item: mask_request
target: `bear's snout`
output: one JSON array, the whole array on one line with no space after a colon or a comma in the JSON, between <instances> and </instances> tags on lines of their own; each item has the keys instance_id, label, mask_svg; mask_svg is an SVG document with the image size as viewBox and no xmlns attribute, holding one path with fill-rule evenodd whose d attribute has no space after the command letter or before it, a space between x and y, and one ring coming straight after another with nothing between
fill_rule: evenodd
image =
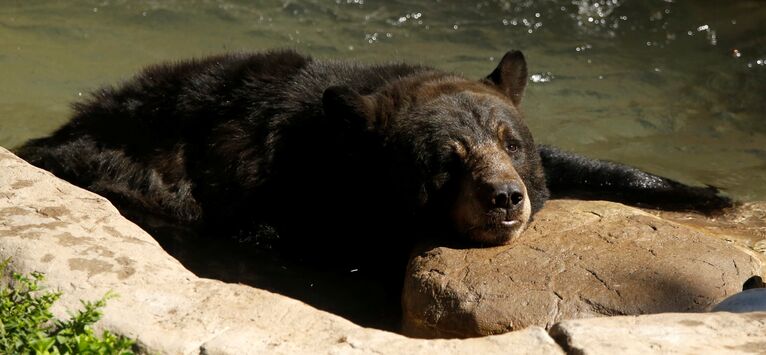
<instances>
[{"instance_id":1,"label":"bear's snout","mask_svg":"<svg viewBox=\"0 0 766 355\"><path fill-rule=\"evenodd\" d=\"M472 146L465 158L466 174L461 177L457 196L452 211L452 218L457 231L473 242L494 245L507 244L520 235L525 228L531 215L531 201L525 184L514 167L512 158L495 143Z\"/></svg>"},{"instance_id":2,"label":"bear's snout","mask_svg":"<svg viewBox=\"0 0 766 355\"><path fill-rule=\"evenodd\" d=\"M524 183L519 179L504 179L499 182L476 181L469 180L464 182L453 212L453 217L458 231L466 234L469 239L475 242L494 245L505 244L518 237L525 227L531 215L530 201Z\"/></svg>"},{"instance_id":3,"label":"bear's snout","mask_svg":"<svg viewBox=\"0 0 766 355\"><path fill-rule=\"evenodd\" d=\"M520 187L518 183L512 182L505 182L501 183L488 184L488 201L491 208L503 209L509 212L509 213L520 208L525 198L524 192Z\"/></svg>"},{"instance_id":4,"label":"bear's snout","mask_svg":"<svg viewBox=\"0 0 766 355\"><path fill-rule=\"evenodd\" d=\"M483 205L479 208L479 215L474 218L482 219L486 229L495 231L496 236L492 239L495 239L495 243L505 243L520 232L520 228L525 225L528 218L528 207L526 191L522 182L515 180L491 183L479 183L478 198L484 201Z\"/></svg>"}]
</instances>

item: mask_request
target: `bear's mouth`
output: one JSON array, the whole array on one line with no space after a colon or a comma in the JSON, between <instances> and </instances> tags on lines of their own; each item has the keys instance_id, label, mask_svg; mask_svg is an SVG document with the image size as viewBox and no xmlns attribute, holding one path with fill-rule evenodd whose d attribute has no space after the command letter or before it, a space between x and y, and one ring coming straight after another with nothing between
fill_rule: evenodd
<instances>
[{"instance_id":1,"label":"bear's mouth","mask_svg":"<svg viewBox=\"0 0 766 355\"><path fill-rule=\"evenodd\" d=\"M518 219L497 219L491 218L485 225L484 229L491 232L495 230L498 234L502 234L505 232L511 232L517 229L523 225L522 221Z\"/></svg>"},{"instance_id":2,"label":"bear's mouth","mask_svg":"<svg viewBox=\"0 0 766 355\"><path fill-rule=\"evenodd\" d=\"M513 227L521 223L520 221L516 220L506 220L499 222L505 227Z\"/></svg>"},{"instance_id":3,"label":"bear's mouth","mask_svg":"<svg viewBox=\"0 0 766 355\"><path fill-rule=\"evenodd\" d=\"M515 213L506 209L502 208L496 208L488 211L485 217L487 221L487 226L500 226L511 227L516 226L522 223L521 218L522 213Z\"/></svg>"},{"instance_id":4,"label":"bear's mouth","mask_svg":"<svg viewBox=\"0 0 766 355\"><path fill-rule=\"evenodd\" d=\"M509 243L521 234L524 229L526 222L523 218L523 214L512 214L499 210L491 210L485 214L483 223L478 223L469 232L469 237L476 242L492 245L503 245Z\"/></svg>"}]
</instances>

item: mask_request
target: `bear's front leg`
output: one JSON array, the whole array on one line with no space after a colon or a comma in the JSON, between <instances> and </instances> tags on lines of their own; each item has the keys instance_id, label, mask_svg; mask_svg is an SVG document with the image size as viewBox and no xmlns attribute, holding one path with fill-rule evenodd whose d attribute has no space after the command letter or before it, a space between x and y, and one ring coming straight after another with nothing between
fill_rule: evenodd
<instances>
[{"instance_id":1,"label":"bear's front leg","mask_svg":"<svg viewBox=\"0 0 766 355\"><path fill-rule=\"evenodd\" d=\"M732 205L732 199L723 196L716 187L694 187L666 178L645 172L633 167L608 161L589 158L581 155L563 151L552 146L540 145L538 148L546 177L546 182L552 197L557 198L597 199L614 201L637 206L669 210L697 211L708 214L717 212Z\"/></svg>"}]
</instances>

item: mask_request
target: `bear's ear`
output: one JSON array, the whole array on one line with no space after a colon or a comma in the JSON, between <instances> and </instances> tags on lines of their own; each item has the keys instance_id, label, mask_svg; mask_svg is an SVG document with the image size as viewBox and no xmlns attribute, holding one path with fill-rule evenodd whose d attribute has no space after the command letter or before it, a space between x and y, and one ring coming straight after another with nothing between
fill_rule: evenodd
<instances>
[{"instance_id":1,"label":"bear's ear","mask_svg":"<svg viewBox=\"0 0 766 355\"><path fill-rule=\"evenodd\" d=\"M510 98L514 104L518 106L521 101L527 82L527 66L524 56L521 51L511 50L505 54L496 68L492 73L487 76L485 80L498 88Z\"/></svg>"},{"instance_id":2,"label":"bear's ear","mask_svg":"<svg viewBox=\"0 0 766 355\"><path fill-rule=\"evenodd\" d=\"M374 103L370 98L362 95L347 86L331 86L324 91L322 101L325 114L328 118L342 120L354 126L360 126L367 129L373 128L375 119L374 110Z\"/></svg>"}]
</instances>

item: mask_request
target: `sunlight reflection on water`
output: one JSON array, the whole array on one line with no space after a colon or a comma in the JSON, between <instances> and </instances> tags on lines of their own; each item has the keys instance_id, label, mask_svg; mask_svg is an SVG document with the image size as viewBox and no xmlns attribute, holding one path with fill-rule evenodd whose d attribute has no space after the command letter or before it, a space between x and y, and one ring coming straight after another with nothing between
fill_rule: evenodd
<instances>
[{"instance_id":1,"label":"sunlight reflection on water","mask_svg":"<svg viewBox=\"0 0 766 355\"><path fill-rule=\"evenodd\" d=\"M740 199L766 199L766 103L762 96L766 89L766 14L758 0L724 3L709 1L664 1L648 2L609 0L483 1L374 1L370 0L302 1L198 1L79 1L63 2L50 1L22 2L0 7L0 41L6 48L0 55L0 145L13 146L29 138L45 134L67 119L69 103L101 85L117 83L147 64L226 51L289 47L320 57L355 58L364 62L399 60L425 64L479 78L487 73L508 48L523 49L530 64L530 88L524 103L528 121L538 140L598 157L624 162L691 183L718 185Z\"/></svg>"}]
</instances>

